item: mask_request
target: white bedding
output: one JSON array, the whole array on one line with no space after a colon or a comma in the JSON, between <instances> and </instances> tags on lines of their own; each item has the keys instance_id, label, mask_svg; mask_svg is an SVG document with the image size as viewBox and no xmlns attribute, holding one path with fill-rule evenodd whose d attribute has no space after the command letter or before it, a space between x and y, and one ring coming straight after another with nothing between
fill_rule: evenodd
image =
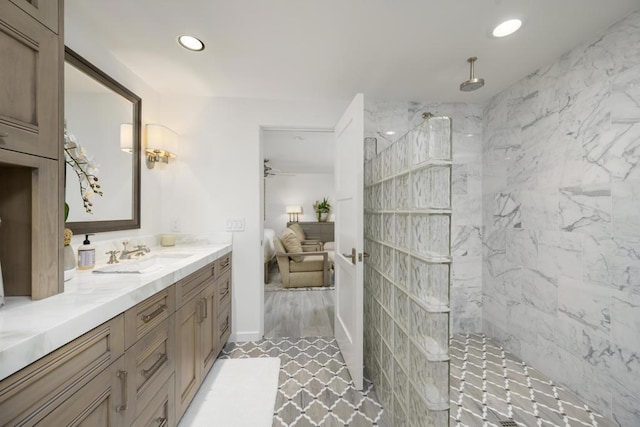
<instances>
[{"instance_id":1,"label":"white bedding","mask_svg":"<svg viewBox=\"0 0 640 427\"><path fill-rule=\"evenodd\" d=\"M275 235L275 230L266 228L264 230L264 238L263 242L264 248L264 262L266 263L270 261L275 255L275 247L273 242Z\"/></svg>"}]
</instances>

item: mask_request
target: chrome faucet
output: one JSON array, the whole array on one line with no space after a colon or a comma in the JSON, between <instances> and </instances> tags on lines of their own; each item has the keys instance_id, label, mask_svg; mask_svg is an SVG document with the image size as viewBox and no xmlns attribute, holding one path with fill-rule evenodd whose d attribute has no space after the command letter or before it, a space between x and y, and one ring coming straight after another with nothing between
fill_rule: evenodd
<instances>
[{"instance_id":1,"label":"chrome faucet","mask_svg":"<svg viewBox=\"0 0 640 427\"><path fill-rule=\"evenodd\" d=\"M144 256L145 253L149 253L150 249L144 245L136 245L135 248L137 249L128 250L127 245L130 243L127 241L122 241L124 248L120 256L120 260L126 259L130 259L134 256Z\"/></svg>"}]
</instances>

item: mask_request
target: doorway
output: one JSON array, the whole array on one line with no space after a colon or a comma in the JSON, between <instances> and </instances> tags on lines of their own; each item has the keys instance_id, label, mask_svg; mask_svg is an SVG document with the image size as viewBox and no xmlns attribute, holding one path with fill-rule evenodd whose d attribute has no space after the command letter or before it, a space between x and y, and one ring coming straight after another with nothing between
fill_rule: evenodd
<instances>
[{"instance_id":1,"label":"doorway","mask_svg":"<svg viewBox=\"0 0 640 427\"><path fill-rule=\"evenodd\" d=\"M334 130L318 129L275 129L265 128L262 133L263 168L264 280L264 334L265 338L288 337L334 336L334 288L331 277L329 256L317 254L324 251L325 244L333 238L333 220L331 212L325 223L319 223L314 204L326 199L330 205L334 196ZM309 272L295 273L296 279L292 280L282 258L275 256L284 231L295 222L304 234L304 240L318 242L304 245L303 251L316 254L306 256L305 261L312 260L321 270L323 265L330 270L326 281L322 272ZM324 231L317 235L318 227ZM301 265L291 264L298 269Z\"/></svg>"}]
</instances>

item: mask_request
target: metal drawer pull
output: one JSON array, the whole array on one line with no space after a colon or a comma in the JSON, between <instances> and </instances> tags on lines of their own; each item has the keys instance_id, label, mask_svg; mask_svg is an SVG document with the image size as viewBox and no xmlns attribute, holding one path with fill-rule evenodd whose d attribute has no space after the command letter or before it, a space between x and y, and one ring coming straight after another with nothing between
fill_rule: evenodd
<instances>
[{"instance_id":1,"label":"metal drawer pull","mask_svg":"<svg viewBox=\"0 0 640 427\"><path fill-rule=\"evenodd\" d=\"M204 318L202 306L202 299L198 299L196 302L196 315L197 323L202 323L204 320Z\"/></svg>"},{"instance_id":2,"label":"metal drawer pull","mask_svg":"<svg viewBox=\"0 0 640 427\"><path fill-rule=\"evenodd\" d=\"M158 358L150 368L142 370L142 375L147 379L154 375L162 366L163 364L167 362L168 359L167 354L159 354Z\"/></svg>"},{"instance_id":3,"label":"metal drawer pull","mask_svg":"<svg viewBox=\"0 0 640 427\"><path fill-rule=\"evenodd\" d=\"M116 412L118 413L127 410L127 399L128 401L127 394L127 371L118 370L116 375L121 380L121 386L123 403L116 407Z\"/></svg>"},{"instance_id":4,"label":"metal drawer pull","mask_svg":"<svg viewBox=\"0 0 640 427\"><path fill-rule=\"evenodd\" d=\"M207 318L208 316L208 307L207 298L205 297L203 297L202 300L204 308L204 315L203 320Z\"/></svg>"},{"instance_id":5,"label":"metal drawer pull","mask_svg":"<svg viewBox=\"0 0 640 427\"><path fill-rule=\"evenodd\" d=\"M163 311L167 309L167 305L160 305L156 310L149 314L146 314L141 317L143 321L143 322L147 323L154 319L156 317L160 315Z\"/></svg>"},{"instance_id":6,"label":"metal drawer pull","mask_svg":"<svg viewBox=\"0 0 640 427\"><path fill-rule=\"evenodd\" d=\"M156 420L159 424L158 423L158 427L166 427L168 424L168 422L167 418L166 418L161 417Z\"/></svg>"}]
</instances>

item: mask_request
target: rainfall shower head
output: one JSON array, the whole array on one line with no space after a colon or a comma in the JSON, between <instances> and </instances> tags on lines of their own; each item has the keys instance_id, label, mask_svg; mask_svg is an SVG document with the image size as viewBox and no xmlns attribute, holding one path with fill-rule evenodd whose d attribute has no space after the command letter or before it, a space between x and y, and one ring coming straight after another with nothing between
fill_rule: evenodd
<instances>
[{"instance_id":1,"label":"rainfall shower head","mask_svg":"<svg viewBox=\"0 0 640 427\"><path fill-rule=\"evenodd\" d=\"M479 78L475 78L474 73L474 64L478 57L470 57L467 61L470 65L470 79L460 84L460 90L463 91L468 92L476 90L484 86L484 79Z\"/></svg>"}]
</instances>

